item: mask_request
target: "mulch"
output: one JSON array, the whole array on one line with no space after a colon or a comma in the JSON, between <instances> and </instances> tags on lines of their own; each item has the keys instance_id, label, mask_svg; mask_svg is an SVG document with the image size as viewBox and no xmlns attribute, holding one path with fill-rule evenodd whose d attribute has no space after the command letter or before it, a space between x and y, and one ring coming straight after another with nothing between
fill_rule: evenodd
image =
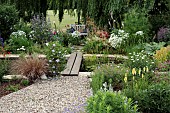
<instances>
[{"instance_id":1,"label":"mulch","mask_svg":"<svg viewBox=\"0 0 170 113\"><path fill-rule=\"evenodd\" d=\"M28 86L25 86L22 84L21 83L22 80L20 79L16 79L18 80L10 80L4 81L0 83L0 98L4 96L14 92L14 91L7 90L7 89L10 85L14 85L12 86L18 85L18 90L22 89ZM29 83L30 86L32 83Z\"/></svg>"}]
</instances>

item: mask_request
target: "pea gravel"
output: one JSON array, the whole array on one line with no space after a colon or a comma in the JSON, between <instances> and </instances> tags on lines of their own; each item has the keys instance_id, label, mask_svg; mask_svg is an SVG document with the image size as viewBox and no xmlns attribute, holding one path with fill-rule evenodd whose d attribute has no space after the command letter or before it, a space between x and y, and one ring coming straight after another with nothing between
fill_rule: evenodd
<instances>
[{"instance_id":1,"label":"pea gravel","mask_svg":"<svg viewBox=\"0 0 170 113\"><path fill-rule=\"evenodd\" d=\"M0 113L84 113L84 108L86 105L87 96L88 97L93 94L92 93L90 89L89 80L87 76L68 76L64 77L61 77L57 80L52 80L40 81L32 85L18 91L5 96L0 98Z\"/></svg>"}]
</instances>

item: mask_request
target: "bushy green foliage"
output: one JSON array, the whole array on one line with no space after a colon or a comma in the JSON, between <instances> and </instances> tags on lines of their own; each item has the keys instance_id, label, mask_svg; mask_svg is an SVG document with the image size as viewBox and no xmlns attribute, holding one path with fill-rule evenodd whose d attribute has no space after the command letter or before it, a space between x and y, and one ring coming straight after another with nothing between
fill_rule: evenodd
<instances>
[{"instance_id":1,"label":"bushy green foliage","mask_svg":"<svg viewBox=\"0 0 170 113\"><path fill-rule=\"evenodd\" d=\"M0 6L0 32L3 38L6 39L8 38L10 34L13 30L13 26L17 23L19 19L17 10L16 10L15 6L11 5L13 6L9 5L3 5L5 4L1 5Z\"/></svg>"},{"instance_id":2,"label":"bushy green foliage","mask_svg":"<svg viewBox=\"0 0 170 113\"><path fill-rule=\"evenodd\" d=\"M16 85L10 85L5 89L9 91L15 92L19 90L19 86L21 85L18 84Z\"/></svg>"},{"instance_id":3,"label":"bushy green foliage","mask_svg":"<svg viewBox=\"0 0 170 113\"><path fill-rule=\"evenodd\" d=\"M13 53L14 53L29 52L30 50L29 49L33 44L32 40L28 39L27 40L26 33L22 31L16 31L18 32L14 32L10 35L10 39L8 40L8 44L6 48L6 50L11 51Z\"/></svg>"},{"instance_id":4,"label":"bushy green foliage","mask_svg":"<svg viewBox=\"0 0 170 113\"><path fill-rule=\"evenodd\" d=\"M31 30L31 25L29 23L25 22L22 20L21 21L14 25L15 32L16 31L20 31L18 30L23 31L26 33L28 39L29 38L32 38L28 36L30 35L27 35L31 32L32 28Z\"/></svg>"},{"instance_id":5,"label":"bushy green foliage","mask_svg":"<svg viewBox=\"0 0 170 113\"><path fill-rule=\"evenodd\" d=\"M125 16L124 27L125 31L130 33L131 34L135 33L139 31L143 31L144 33L145 34L149 33L150 24L149 23L148 19L146 15L147 12L143 9L139 9L138 7L133 7Z\"/></svg>"},{"instance_id":6,"label":"bushy green foliage","mask_svg":"<svg viewBox=\"0 0 170 113\"><path fill-rule=\"evenodd\" d=\"M130 33L130 35L128 39L126 41L126 45L130 46L133 45L142 43L150 41L149 40L149 39L148 35L150 31L150 24L148 20L147 13L144 9L134 8L133 8L125 15L124 28L126 32Z\"/></svg>"},{"instance_id":7,"label":"bushy green foliage","mask_svg":"<svg viewBox=\"0 0 170 113\"><path fill-rule=\"evenodd\" d=\"M159 84L154 84L150 86L145 90L141 90L138 94L138 97L140 98L135 99L138 101L138 105L139 105L141 111L147 113L169 113L170 111L170 86L169 84L157 83Z\"/></svg>"},{"instance_id":8,"label":"bushy green foliage","mask_svg":"<svg viewBox=\"0 0 170 113\"><path fill-rule=\"evenodd\" d=\"M166 43L164 42L155 43L157 42L151 42L149 43L144 43L140 44L130 47L129 47L125 49L127 53L131 53L135 52L138 53L142 51L143 49L144 51L144 53L152 56L153 55L155 54L156 50L158 50L165 46Z\"/></svg>"},{"instance_id":9,"label":"bushy green foliage","mask_svg":"<svg viewBox=\"0 0 170 113\"><path fill-rule=\"evenodd\" d=\"M22 80L21 80L20 84L26 86L28 86L30 82L28 81L30 80L24 79Z\"/></svg>"},{"instance_id":10,"label":"bushy green foliage","mask_svg":"<svg viewBox=\"0 0 170 113\"><path fill-rule=\"evenodd\" d=\"M6 60L0 60L0 82L2 82L2 79L5 74L7 74L9 67L9 62Z\"/></svg>"},{"instance_id":11,"label":"bushy green foliage","mask_svg":"<svg viewBox=\"0 0 170 113\"><path fill-rule=\"evenodd\" d=\"M155 64L153 59L147 54L143 51L145 50L140 51L142 52L137 53L135 52L129 53L129 57L127 61L126 60L126 65L132 69L133 68L143 69L144 67L148 67L150 69L154 69L155 68Z\"/></svg>"},{"instance_id":12,"label":"bushy green foliage","mask_svg":"<svg viewBox=\"0 0 170 113\"><path fill-rule=\"evenodd\" d=\"M33 31L32 30L29 37L34 41L34 42L39 44L43 44L52 40L53 39L53 35L51 29L51 25L50 20L46 21L46 18L42 15L36 15L32 18L34 19L31 19L31 29L32 27Z\"/></svg>"},{"instance_id":13,"label":"bushy green foliage","mask_svg":"<svg viewBox=\"0 0 170 113\"><path fill-rule=\"evenodd\" d=\"M105 56L101 57L98 57L94 55L95 56L86 57L84 58L82 66L83 70L83 71L87 71L90 72L94 70L99 66L102 64L106 64L111 62L111 60L109 60L109 58Z\"/></svg>"},{"instance_id":14,"label":"bushy green foliage","mask_svg":"<svg viewBox=\"0 0 170 113\"><path fill-rule=\"evenodd\" d=\"M83 40L80 36L76 35L72 35L68 33L63 32L59 32L55 37L54 35L54 40L55 38L58 42L59 40L59 43L66 47L73 45L79 45L83 43L84 43L84 38Z\"/></svg>"},{"instance_id":15,"label":"bushy green foliage","mask_svg":"<svg viewBox=\"0 0 170 113\"><path fill-rule=\"evenodd\" d=\"M108 42L100 39L100 38L96 36L92 36L94 37L87 39L85 44L83 48L83 50L85 53L92 54L98 54L105 53L106 54L114 52L113 51L113 49L108 46Z\"/></svg>"},{"instance_id":16,"label":"bushy green foliage","mask_svg":"<svg viewBox=\"0 0 170 113\"><path fill-rule=\"evenodd\" d=\"M132 105L133 104L132 99L128 98L124 96L118 92L114 92L108 91L104 92L102 91L98 91L95 95L89 98L87 102L88 102L87 108L86 109L87 113L137 113L137 106L136 104Z\"/></svg>"},{"instance_id":17,"label":"bushy green foliage","mask_svg":"<svg viewBox=\"0 0 170 113\"><path fill-rule=\"evenodd\" d=\"M45 54L47 55L47 57L49 64L50 72L54 75L58 75L60 71L61 72L63 70L64 70L66 62L66 60L65 56L68 52L67 49L60 44L58 43L60 42L55 41L57 42L51 42L46 44L48 49Z\"/></svg>"},{"instance_id":18,"label":"bushy green foliage","mask_svg":"<svg viewBox=\"0 0 170 113\"><path fill-rule=\"evenodd\" d=\"M123 85L124 81L123 83L124 76L128 69L129 68L125 68L122 64L122 67L121 65L117 66L113 64L111 65L102 65L97 68L99 69L94 70L94 74L92 75L92 79L91 86L94 93L95 94L102 86L103 88L103 85L105 82L109 84L111 84L111 86L112 86L114 90L119 90L123 88Z\"/></svg>"}]
</instances>

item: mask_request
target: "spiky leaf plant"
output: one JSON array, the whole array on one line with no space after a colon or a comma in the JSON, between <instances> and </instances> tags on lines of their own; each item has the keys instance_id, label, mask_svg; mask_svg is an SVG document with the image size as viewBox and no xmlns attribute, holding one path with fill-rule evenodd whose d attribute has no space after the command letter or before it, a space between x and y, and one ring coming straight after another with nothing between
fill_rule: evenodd
<instances>
[{"instance_id":1,"label":"spiky leaf plant","mask_svg":"<svg viewBox=\"0 0 170 113\"><path fill-rule=\"evenodd\" d=\"M44 74L47 73L48 66L46 61L45 59L41 59L36 56L32 56L34 57L25 58L27 57L19 58L20 59L12 63L11 70L11 72L16 74L20 74L27 77L30 81L34 81Z\"/></svg>"}]
</instances>

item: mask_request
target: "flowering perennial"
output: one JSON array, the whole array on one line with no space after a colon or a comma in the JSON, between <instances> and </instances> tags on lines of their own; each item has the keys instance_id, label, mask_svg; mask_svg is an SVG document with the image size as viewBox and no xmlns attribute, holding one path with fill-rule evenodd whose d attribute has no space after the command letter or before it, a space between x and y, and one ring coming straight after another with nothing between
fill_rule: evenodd
<instances>
[{"instance_id":1,"label":"flowering perennial","mask_svg":"<svg viewBox=\"0 0 170 113\"><path fill-rule=\"evenodd\" d=\"M109 43L110 43L112 47L117 48L121 47L121 45L125 42L125 38L126 40L129 36L129 33L127 33L123 30L118 30L118 32L116 33L112 33L109 39Z\"/></svg>"}]
</instances>

